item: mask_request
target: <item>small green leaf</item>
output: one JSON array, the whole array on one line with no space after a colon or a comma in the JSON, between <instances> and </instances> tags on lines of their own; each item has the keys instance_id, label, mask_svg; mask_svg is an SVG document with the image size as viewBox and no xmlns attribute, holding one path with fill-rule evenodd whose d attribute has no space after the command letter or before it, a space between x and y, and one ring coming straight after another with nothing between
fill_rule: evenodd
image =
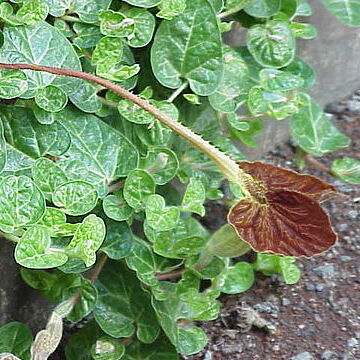
<instances>
[{"instance_id":1,"label":"small green leaf","mask_svg":"<svg viewBox=\"0 0 360 360\"><path fill-rule=\"evenodd\" d=\"M265 89L269 91L285 91L297 89L302 87L305 81L301 77L291 73L278 70L274 69L264 69L259 72L260 82L261 86Z\"/></svg>"},{"instance_id":2,"label":"small green leaf","mask_svg":"<svg viewBox=\"0 0 360 360\"><path fill-rule=\"evenodd\" d=\"M251 288L255 280L253 266L246 262L240 262L235 264L235 266L229 268L223 273L224 278L224 282L221 287L221 291L227 294L236 294L244 292Z\"/></svg>"},{"instance_id":3,"label":"small green leaf","mask_svg":"<svg viewBox=\"0 0 360 360\"><path fill-rule=\"evenodd\" d=\"M151 63L154 74L159 82L163 85L170 88L177 88L181 86L182 82L181 77L189 81L190 87L195 94L204 96L209 95L215 91L222 76L223 68L220 32L214 9L207 0L195 0L187 2L187 6L183 14L176 17L169 21L163 21L157 31L151 51Z\"/></svg>"},{"instance_id":4,"label":"small green leaf","mask_svg":"<svg viewBox=\"0 0 360 360\"><path fill-rule=\"evenodd\" d=\"M146 170L136 169L131 171L126 179L124 187L124 197L129 206L136 210L144 209L146 200L148 196L154 194L155 190L155 182L153 178Z\"/></svg>"},{"instance_id":5,"label":"small green leaf","mask_svg":"<svg viewBox=\"0 0 360 360\"><path fill-rule=\"evenodd\" d=\"M67 219L65 214L60 210L56 208L51 207L47 207L45 212L42 218L38 223L38 225L42 225L47 227L49 228L60 225L64 225L65 224Z\"/></svg>"},{"instance_id":6,"label":"small green leaf","mask_svg":"<svg viewBox=\"0 0 360 360\"><path fill-rule=\"evenodd\" d=\"M132 102L128 100L125 99L118 102L118 110L121 116L125 118L127 120L134 123L139 124L149 124L153 122L154 120L154 116L149 113Z\"/></svg>"},{"instance_id":7,"label":"small green leaf","mask_svg":"<svg viewBox=\"0 0 360 360\"><path fill-rule=\"evenodd\" d=\"M88 183L80 181L73 181L64 183L56 188L52 195L52 200L56 207L60 207L66 214L74 216L83 215L91 211L96 205L98 198L98 194L94 186Z\"/></svg>"},{"instance_id":8,"label":"small green leaf","mask_svg":"<svg viewBox=\"0 0 360 360\"><path fill-rule=\"evenodd\" d=\"M254 17L261 18L267 18L272 16L279 12L281 5L281 1L279 0L253 0L247 4L244 8L244 11L248 14Z\"/></svg>"},{"instance_id":9,"label":"small green leaf","mask_svg":"<svg viewBox=\"0 0 360 360\"><path fill-rule=\"evenodd\" d=\"M51 200L52 193L54 192L57 187L67 182L68 181L67 177L63 171L52 161L46 158L42 157L35 161L32 167L32 173L33 179L35 183L43 193L47 199L47 200Z\"/></svg>"},{"instance_id":10,"label":"small green leaf","mask_svg":"<svg viewBox=\"0 0 360 360\"><path fill-rule=\"evenodd\" d=\"M201 103L199 98L200 97L195 94L183 94L183 96L190 104L195 105L200 105Z\"/></svg>"},{"instance_id":11,"label":"small green leaf","mask_svg":"<svg viewBox=\"0 0 360 360\"><path fill-rule=\"evenodd\" d=\"M315 26L311 24L301 23L292 23L290 26L292 30L295 37L306 39L312 39L316 37L317 35L317 30Z\"/></svg>"},{"instance_id":12,"label":"small green leaf","mask_svg":"<svg viewBox=\"0 0 360 360\"><path fill-rule=\"evenodd\" d=\"M64 91L57 87L52 85L47 86L36 90L35 99L36 104L42 109L49 112L58 112L62 110L66 106L68 99L67 95Z\"/></svg>"},{"instance_id":13,"label":"small green leaf","mask_svg":"<svg viewBox=\"0 0 360 360\"><path fill-rule=\"evenodd\" d=\"M160 10L156 15L158 17L163 18L166 20L170 20L175 17L181 14L185 11L186 5L186 0L162 0L162 1L158 6Z\"/></svg>"},{"instance_id":14,"label":"small green leaf","mask_svg":"<svg viewBox=\"0 0 360 360\"><path fill-rule=\"evenodd\" d=\"M112 195L107 195L103 201L103 208L106 215L111 219L118 221L124 221L129 219L133 213L132 209L126 202L124 198L122 190L118 190Z\"/></svg>"},{"instance_id":15,"label":"small green leaf","mask_svg":"<svg viewBox=\"0 0 360 360\"><path fill-rule=\"evenodd\" d=\"M77 229L73 238L68 246L66 250L69 255L75 257L79 258L84 261L86 266L90 266L94 264L96 260L96 251L99 249L103 242L105 237L106 231L105 225L102 219L93 214L86 217L81 224Z\"/></svg>"},{"instance_id":16,"label":"small green leaf","mask_svg":"<svg viewBox=\"0 0 360 360\"><path fill-rule=\"evenodd\" d=\"M101 251L107 254L108 257L112 259L117 260L121 259L127 256L132 250L134 245L133 236L132 232L128 224L124 222L107 221L106 225L107 229L106 236L104 241L101 247Z\"/></svg>"},{"instance_id":17,"label":"small green leaf","mask_svg":"<svg viewBox=\"0 0 360 360\"><path fill-rule=\"evenodd\" d=\"M27 91L28 87L27 77L23 72L19 70L1 69L0 74L0 98L6 99L10 99L15 98L20 96Z\"/></svg>"},{"instance_id":18,"label":"small green leaf","mask_svg":"<svg viewBox=\"0 0 360 360\"><path fill-rule=\"evenodd\" d=\"M87 49L90 48L95 47L98 41L103 37L98 26L82 23L74 23L73 28L76 34L73 38L73 43L77 46L81 48Z\"/></svg>"},{"instance_id":19,"label":"small green leaf","mask_svg":"<svg viewBox=\"0 0 360 360\"><path fill-rule=\"evenodd\" d=\"M128 36L127 42L129 46L137 48L146 46L152 39L155 28L155 18L150 12L143 9L137 8L131 8L125 11L124 10L124 15L128 18L134 20L134 32Z\"/></svg>"},{"instance_id":20,"label":"small green leaf","mask_svg":"<svg viewBox=\"0 0 360 360\"><path fill-rule=\"evenodd\" d=\"M246 131L250 130L250 127L249 122L245 121L241 121L238 117L236 113L229 113L227 116L227 120L230 126L234 129L241 131Z\"/></svg>"},{"instance_id":21,"label":"small green leaf","mask_svg":"<svg viewBox=\"0 0 360 360\"><path fill-rule=\"evenodd\" d=\"M281 272L284 278L286 284L290 285L295 284L300 280L301 276L301 272L297 265L292 262L296 259L282 258L279 261Z\"/></svg>"},{"instance_id":22,"label":"small green leaf","mask_svg":"<svg viewBox=\"0 0 360 360\"><path fill-rule=\"evenodd\" d=\"M203 184L200 180L195 178L191 178L189 183L187 187L183 198L181 207L183 211L192 212L197 214L203 217L205 215L205 211L204 204L206 197L205 189Z\"/></svg>"},{"instance_id":23,"label":"small green leaf","mask_svg":"<svg viewBox=\"0 0 360 360\"><path fill-rule=\"evenodd\" d=\"M123 0L128 4L140 7L148 8L153 7L157 5L162 1L160 0Z\"/></svg>"},{"instance_id":24,"label":"small green leaf","mask_svg":"<svg viewBox=\"0 0 360 360\"><path fill-rule=\"evenodd\" d=\"M5 353L7 352L12 353L23 360L30 360L30 349L33 339L32 333L28 326L19 322L11 322L1 327L0 328L0 353Z\"/></svg>"},{"instance_id":25,"label":"small green leaf","mask_svg":"<svg viewBox=\"0 0 360 360\"><path fill-rule=\"evenodd\" d=\"M122 14L120 12L116 12L112 10L107 10L102 12L99 16L100 20L100 29L101 33L107 36L115 37L119 37L121 38L130 36L134 31L134 20L126 17Z\"/></svg>"},{"instance_id":26,"label":"small green leaf","mask_svg":"<svg viewBox=\"0 0 360 360\"><path fill-rule=\"evenodd\" d=\"M131 336L136 330L136 335L142 342L149 343L153 342L159 333L158 325L155 316L154 311L152 310L148 294L142 289L136 277L134 272L130 271L121 262L108 261L101 272L96 284L98 291L98 299L95 306L94 315L97 322L103 330L109 335L116 338Z\"/></svg>"},{"instance_id":27,"label":"small green leaf","mask_svg":"<svg viewBox=\"0 0 360 360\"><path fill-rule=\"evenodd\" d=\"M15 260L22 266L35 269L44 269L57 267L65 264L68 258L64 251L56 248L51 248L50 230L45 227L38 226L29 228L21 238L15 249Z\"/></svg>"},{"instance_id":28,"label":"small green leaf","mask_svg":"<svg viewBox=\"0 0 360 360\"><path fill-rule=\"evenodd\" d=\"M111 63L102 62L97 65L96 71L97 75L98 75L107 79L118 82L122 81L127 80L139 73L140 67L138 64L130 65L111 64Z\"/></svg>"},{"instance_id":29,"label":"small green leaf","mask_svg":"<svg viewBox=\"0 0 360 360\"><path fill-rule=\"evenodd\" d=\"M167 183L174 178L176 174L179 167L179 162L177 157L175 153L170 149L165 147L156 146L149 148L146 158L141 158L140 163L140 167L151 173L157 185L163 185Z\"/></svg>"},{"instance_id":30,"label":"small green leaf","mask_svg":"<svg viewBox=\"0 0 360 360\"><path fill-rule=\"evenodd\" d=\"M356 159L345 157L343 158L334 160L331 169L334 175L347 182L354 184L360 184L360 161Z\"/></svg>"},{"instance_id":31,"label":"small green leaf","mask_svg":"<svg viewBox=\"0 0 360 360\"><path fill-rule=\"evenodd\" d=\"M0 228L2 231L11 233L17 229L15 228L24 227L37 223L41 218L45 211L45 200L43 195L30 178L23 176L9 176L1 180L0 187Z\"/></svg>"},{"instance_id":32,"label":"small green leaf","mask_svg":"<svg viewBox=\"0 0 360 360\"><path fill-rule=\"evenodd\" d=\"M312 101L308 95L303 94L302 97L307 104L302 106L297 114L293 115L290 125L291 134L293 138L303 150L315 156L321 156L329 152L337 150L348 146L350 142L349 138L341 133L332 123L329 119L316 103Z\"/></svg>"},{"instance_id":33,"label":"small green leaf","mask_svg":"<svg viewBox=\"0 0 360 360\"><path fill-rule=\"evenodd\" d=\"M167 231L172 229L176 227L179 219L180 211L178 207L166 207L164 198L162 196L155 194L147 197L146 202L146 206L145 210L146 214L146 220L149 226L158 231Z\"/></svg>"},{"instance_id":34,"label":"small green leaf","mask_svg":"<svg viewBox=\"0 0 360 360\"><path fill-rule=\"evenodd\" d=\"M321 0L321 3L329 10L332 15L336 17L342 22L347 25L356 26L360 25L360 0Z\"/></svg>"},{"instance_id":35,"label":"small green leaf","mask_svg":"<svg viewBox=\"0 0 360 360\"><path fill-rule=\"evenodd\" d=\"M304 82L303 88L307 89L312 87L314 84L316 80L316 75L313 69L302 59L298 57L294 57L296 58L285 68L283 70L291 73L302 78Z\"/></svg>"},{"instance_id":36,"label":"small green leaf","mask_svg":"<svg viewBox=\"0 0 360 360\"><path fill-rule=\"evenodd\" d=\"M37 121L41 124L45 125L49 125L54 123L57 121L62 118L61 112L49 112L42 109L35 104L34 105L32 110Z\"/></svg>"},{"instance_id":37,"label":"small green leaf","mask_svg":"<svg viewBox=\"0 0 360 360\"><path fill-rule=\"evenodd\" d=\"M48 14L49 9L44 0L31 0L30 1L24 2L16 14L17 18L22 22L27 25L35 25L35 24L45 20Z\"/></svg>"},{"instance_id":38,"label":"small green leaf","mask_svg":"<svg viewBox=\"0 0 360 360\"><path fill-rule=\"evenodd\" d=\"M91 350L91 354L94 360L120 360L123 356L125 352L125 346L117 340L113 338L106 336L108 337L102 337L96 341L96 343L92 346Z\"/></svg>"},{"instance_id":39,"label":"small green leaf","mask_svg":"<svg viewBox=\"0 0 360 360\"><path fill-rule=\"evenodd\" d=\"M7 154L6 143L4 135L4 128L2 122L0 118L0 172L3 170L7 162Z\"/></svg>"},{"instance_id":40,"label":"small green leaf","mask_svg":"<svg viewBox=\"0 0 360 360\"><path fill-rule=\"evenodd\" d=\"M264 67L269 67L280 68L289 65L293 59L295 54L295 40L288 23L277 20L271 20L264 24L258 24L251 27L248 32L247 37L247 45L250 52L257 62Z\"/></svg>"},{"instance_id":41,"label":"small green leaf","mask_svg":"<svg viewBox=\"0 0 360 360\"><path fill-rule=\"evenodd\" d=\"M105 36L98 41L92 55L91 61L92 65L96 65L104 62L108 64L114 64L119 63L121 59L123 54L122 39Z\"/></svg>"}]
</instances>

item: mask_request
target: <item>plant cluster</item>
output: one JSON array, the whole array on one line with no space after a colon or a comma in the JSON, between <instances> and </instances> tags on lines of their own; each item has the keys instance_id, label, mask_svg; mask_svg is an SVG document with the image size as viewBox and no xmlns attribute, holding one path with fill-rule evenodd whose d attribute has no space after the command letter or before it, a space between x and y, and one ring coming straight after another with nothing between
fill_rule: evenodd
<instances>
[{"instance_id":1,"label":"plant cluster","mask_svg":"<svg viewBox=\"0 0 360 360\"><path fill-rule=\"evenodd\" d=\"M0 359L47 359L56 349L62 338L63 317L75 323L87 318L87 324L69 340L65 350L67 360L93 359L98 360L177 359L179 354L191 354L201 351L207 343L206 334L195 322L217 319L220 308L218 298L221 293L236 294L248 290L254 283L256 271L282 275L287 285L299 281L300 271L294 262L299 255L309 257L327 250L337 241L327 215L318 203L328 198L337 190L319 179L260 163L248 163L233 140L254 148L264 121L283 120L291 115L291 134L298 147L300 160L334 151L349 145L350 139L338 130L305 91L313 85L316 76L309 64L295 55L297 38L310 39L317 35L314 26L296 20L311 15L311 8L305 0L16 0L0 2L0 19L2 23L0 58L0 158L0 230L3 237L15 243L14 255L24 281L57 305L44 329L34 337L26 325L14 321L0 328ZM198 220L205 215L205 201L222 200L230 209L228 223L212 234ZM360 26L360 13L355 0L335 1L323 0L324 5L344 23ZM360 184L359 161L344 157L333 162L332 173L346 181ZM221 35L237 24L242 26L245 46L235 48L225 45ZM231 258L245 253L252 248L258 252L255 262L234 262Z\"/></svg>"}]
</instances>

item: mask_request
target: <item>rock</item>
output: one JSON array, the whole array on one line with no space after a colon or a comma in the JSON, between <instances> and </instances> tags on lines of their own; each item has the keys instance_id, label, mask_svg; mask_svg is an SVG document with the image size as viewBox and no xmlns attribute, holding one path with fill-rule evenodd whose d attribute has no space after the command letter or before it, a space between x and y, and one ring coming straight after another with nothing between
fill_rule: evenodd
<instances>
[{"instance_id":1,"label":"rock","mask_svg":"<svg viewBox=\"0 0 360 360\"><path fill-rule=\"evenodd\" d=\"M316 291L321 292L325 289L325 285L323 284L316 284L315 287Z\"/></svg>"},{"instance_id":2,"label":"rock","mask_svg":"<svg viewBox=\"0 0 360 360\"><path fill-rule=\"evenodd\" d=\"M349 100L346 102L346 106L349 111L356 115L360 114L360 102L356 100Z\"/></svg>"},{"instance_id":3,"label":"rock","mask_svg":"<svg viewBox=\"0 0 360 360\"><path fill-rule=\"evenodd\" d=\"M335 277L336 275L335 267L334 264L325 264L327 265L322 265L313 269L313 271L319 274L320 275L325 279L330 279Z\"/></svg>"},{"instance_id":4,"label":"rock","mask_svg":"<svg viewBox=\"0 0 360 360\"><path fill-rule=\"evenodd\" d=\"M313 284L306 284L306 290L310 291L314 291L315 289L315 285Z\"/></svg>"},{"instance_id":5,"label":"rock","mask_svg":"<svg viewBox=\"0 0 360 360\"><path fill-rule=\"evenodd\" d=\"M341 262L348 262L352 260L353 259L349 256L343 255L341 256L339 257L341 258L339 258Z\"/></svg>"},{"instance_id":6,"label":"rock","mask_svg":"<svg viewBox=\"0 0 360 360\"><path fill-rule=\"evenodd\" d=\"M323 352L321 356L321 360L333 360L337 359L337 354L332 351L328 350L327 350Z\"/></svg>"},{"instance_id":7,"label":"rock","mask_svg":"<svg viewBox=\"0 0 360 360\"><path fill-rule=\"evenodd\" d=\"M302 352L291 358L291 360L314 360L314 359L311 353L307 352Z\"/></svg>"},{"instance_id":8,"label":"rock","mask_svg":"<svg viewBox=\"0 0 360 360\"><path fill-rule=\"evenodd\" d=\"M350 218L355 219L357 218L359 214L358 211L354 210L350 210L348 213L348 215Z\"/></svg>"},{"instance_id":9,"label":"rock","mask_svg":"<svg viewBox=\"0 0 360 360\"><path fill-rule=\"evenodd\" d=\"M358 341L357 339L353 337L354 338L350 338L347 342L347 346L350 347L354 347L358 345Z\"/></svg>"},{"instance_id":10,"label":"rock","mask_svg":"<svg viewBox=\"0 0 360 360\"><path fill-rule=\"evenodd\" d=\"M260 303L253 306L254 309L259 312L264 313L278 313L279 310L277 306L271 302L263 302L265 303Z\"/></svg>"},{"instance_id":11,"label":"rock","mask_svg":"<svg viewBox=\"0 0 360 360\"><path fill-rule=\"evenodd\" d=\"M283 306L287 306L291 304L290 300L286 298L283 298L282 300L282 304Z\"/></svg>"},{"instance_id":12,"label":"rock","mask_svg":"<svg viewBox=\"0 0 360 360\"><path fill-rule=\"evenodd\" d=\"M339 114L343 113L346 108L346 106L345 104L337 103L330 103L325 106L325 112L332 114Z\"/></svg>"}]
</instances>

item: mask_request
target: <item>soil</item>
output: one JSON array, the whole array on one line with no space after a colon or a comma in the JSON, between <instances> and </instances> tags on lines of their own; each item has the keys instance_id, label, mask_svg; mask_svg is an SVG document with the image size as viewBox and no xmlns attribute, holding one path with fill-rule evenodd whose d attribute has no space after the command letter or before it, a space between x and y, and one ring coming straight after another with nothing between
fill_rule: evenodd
<instances>
[{"instance_id":1,"label":"soil","mask_svg":"<svg viewBox=\"0 0 360 360\"><path fill-rule=\"evenodd\" d=\"M360 186L345 183L313 167L309 166L301 172L318 176L335 185L339 191L339 196L324 204L332 219L333 225L340 237L336 246L326 253L311 259L297 260L302 272L301 280L295 285L286 285L279 276L266 277L258 274L255 285L244 294L223 296L220 300L222 304L221 316L215 321L199 324L209 336L209 343L205 350L195 355L182 357L188 360L312 360L351 360L360 359L360 234L359 230L360 208ZM349 99L327 108L327 112L332 112L332 119L336 126L353 139L351 147L332 153L318 160L329 168L333 160L345 156L360 159L360 92ZM265 157L263 161L295 170L294 157L294 146L289 143L279 147ZM250 330L244 332L244 310L259 316L277 329L271 333L271 326L260 329L252 326ZM212 217L203 219L205 224L212 224L216 221L221 223L224 216L224 209L216 203L210 204Z\"/></svg>"}]
</instances>

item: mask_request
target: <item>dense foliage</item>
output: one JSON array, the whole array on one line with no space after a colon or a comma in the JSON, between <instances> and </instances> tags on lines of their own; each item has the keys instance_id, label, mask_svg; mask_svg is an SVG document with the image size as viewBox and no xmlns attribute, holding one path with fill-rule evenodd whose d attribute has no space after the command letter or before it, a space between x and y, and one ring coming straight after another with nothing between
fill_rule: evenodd
<instances>
[{"instance_id":1,"label":"dense foliage","mask_svg":"<svg viewBox=\"0 0 360 360\"><path fill-rule=\"evenodd\" d=\"M229 224L212 234L198 221L205 213L204 202L219 199L230 207L243 195L238 185L224 181L224 173L201 151L193 147L145 110L100 86L82 79L40 72L2 69L0 75L0 161L0 228L2 236L15 243L15 257L24 281L57 305L46 327L35 339L26 325L14 322L0 328L0 354L0 359L47 359L61 340L62 316L75 323L88 316L88 322L66 345L66 360L177 359L179 354L193 354L203 349L207 342L206 333L193 322L214 320L219 314L219 295L245 292L253 285L256 271L282 275L287 284L296 283L301 275L294 258L258 253L254 263L232 261L231 257L249 251ZM134 93L174 119L187 126L237 161L245 159L233 140L254 148L264 123L291 117L290 130L301 155L320 156L349 145L350 139L340 132L306 92L315 82L315 74L310 65L296 55L296 38L311 39L317 35L314 26L296 20L311 15L311 6L304 0L31 0L0 2L1 37L0 62L9 64L26 63L85 71L115 82ZM349 25L360 25L360 13L358 0L336 1L321 0L330 12ZM333 162L332 174L352 183L360 183L360 164L356 159L343 158ZM222 33L241 25L245 46L234 48L222 43Z\"/></svg>"}]
</instances>

